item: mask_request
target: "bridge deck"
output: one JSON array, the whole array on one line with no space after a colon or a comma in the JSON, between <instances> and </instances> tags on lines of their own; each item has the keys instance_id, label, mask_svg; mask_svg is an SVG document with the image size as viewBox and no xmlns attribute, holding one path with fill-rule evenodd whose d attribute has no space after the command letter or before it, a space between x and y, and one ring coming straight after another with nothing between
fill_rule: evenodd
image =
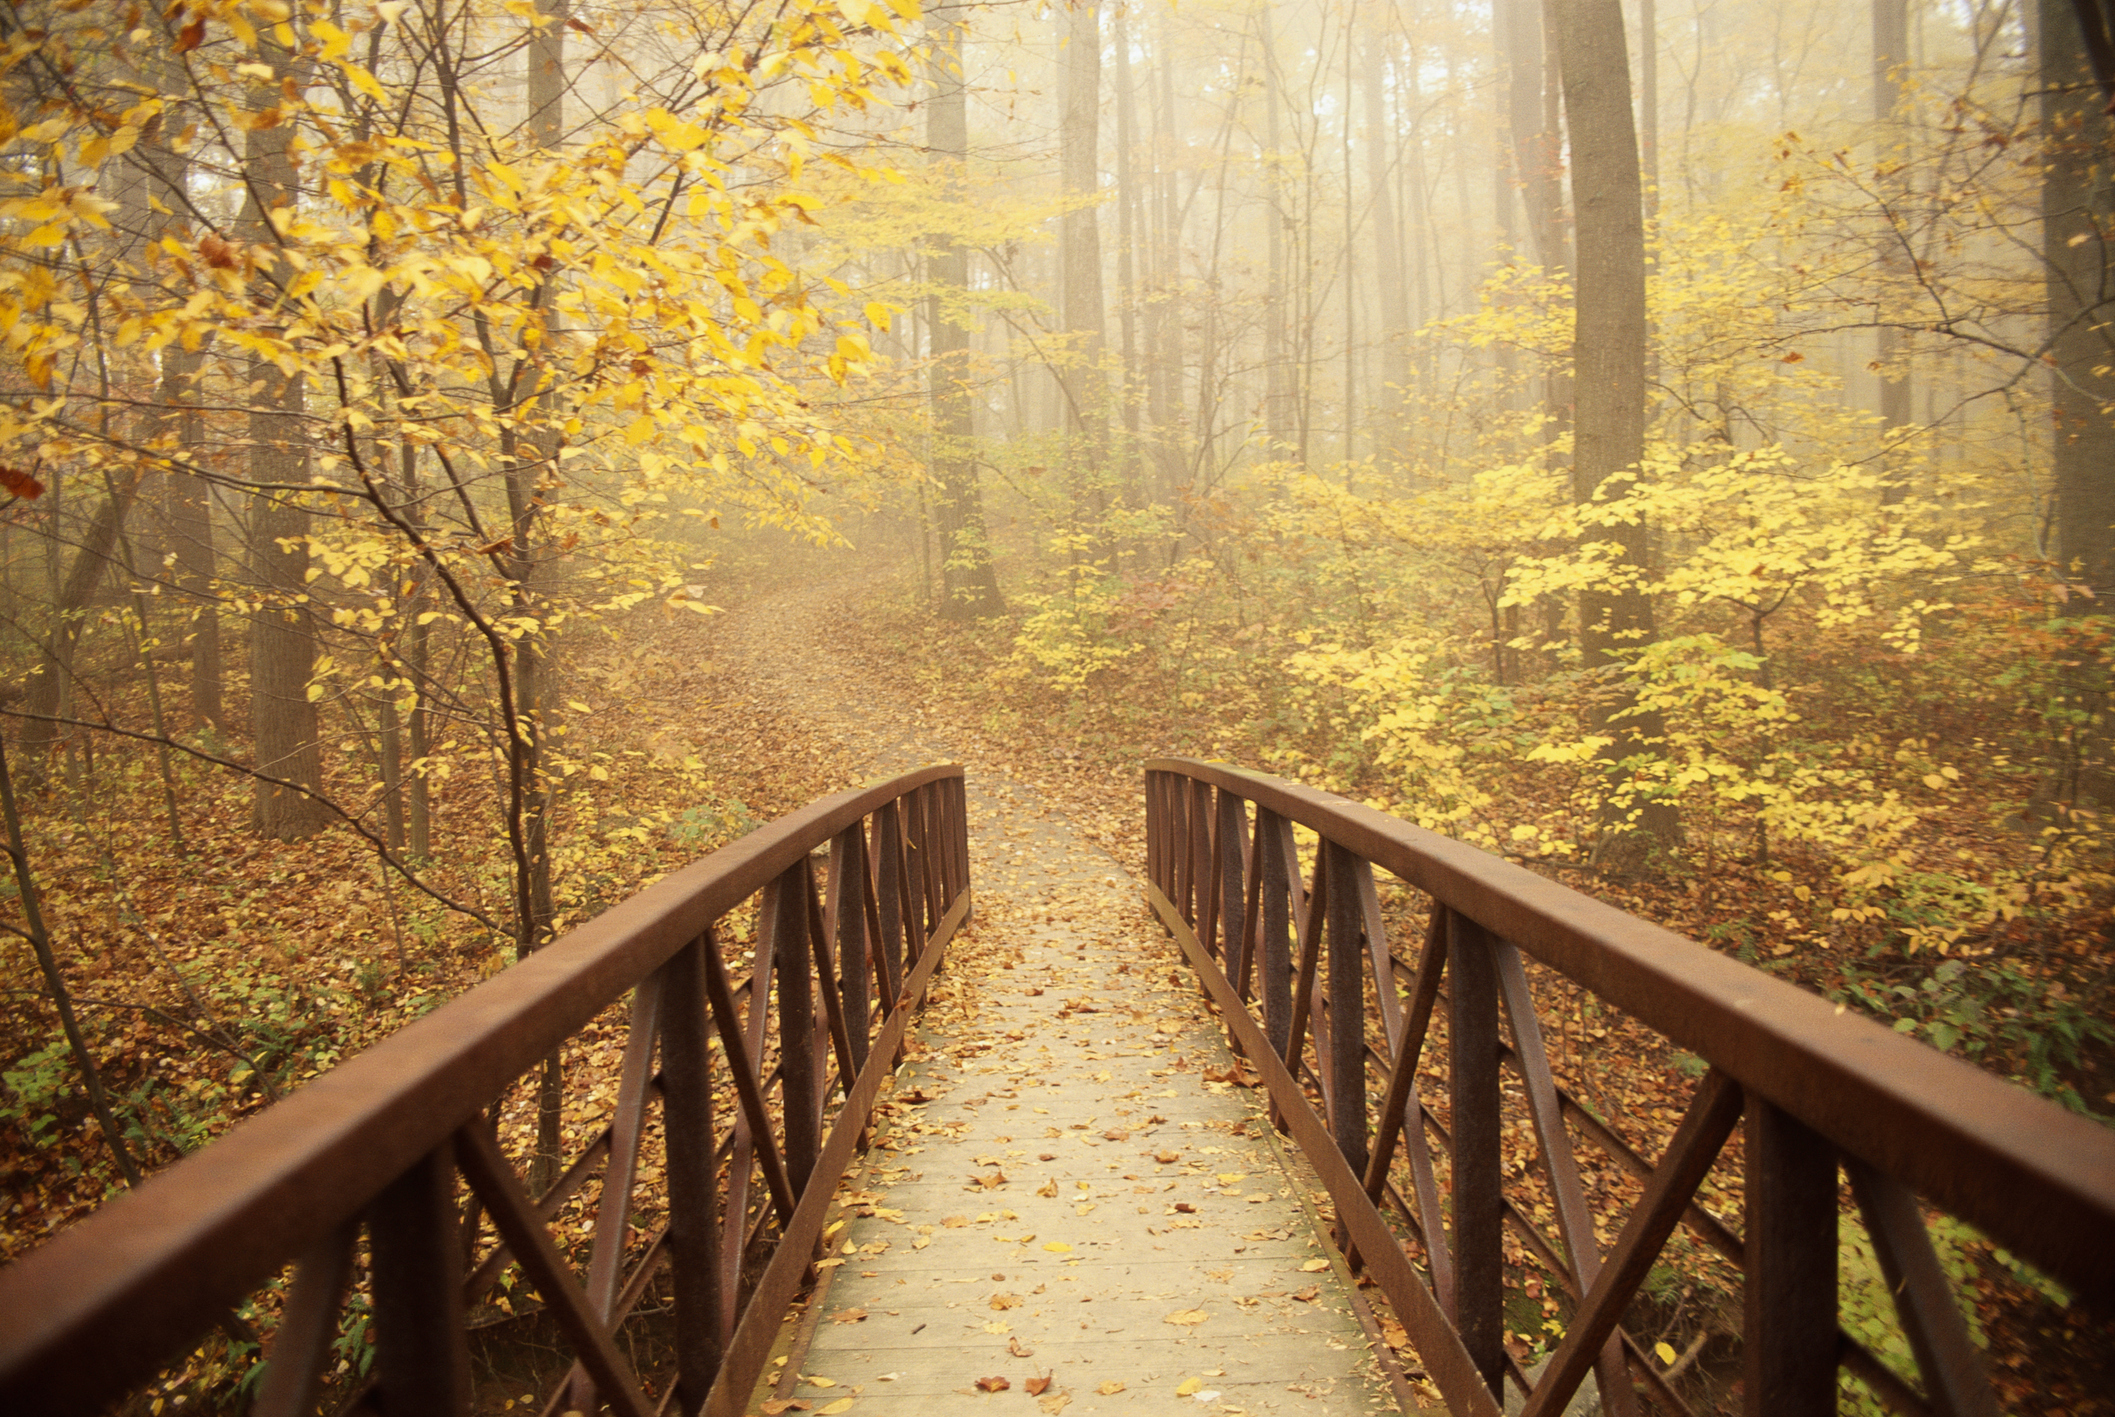
<instances>
[{"instance_id":1,"label":"bridge deck","mask_svg":"<svg viewBox=\"0 0 2115 1417\"><path fill-rule=\"evenodd\" d=\"M1021 790L987 782L970 788L977 924L956 943L919 1032L919 1046L884 1104L866 1169L845 1181L830 1281L789 1339L776 1382L750 1410L777 1411L790 1399L820 1410L853 1396L848 1413L1068 1410L1077 1413L1173 1411L1336 1414L1396 1409L1340 1261L1319 1227L1315 1184L1261 1116L1261 1094L1221 1080L1233 1063L1180 954L1139 906L1138 887L1063 824L1023 811Z\"/></svg>"}]
</instances>

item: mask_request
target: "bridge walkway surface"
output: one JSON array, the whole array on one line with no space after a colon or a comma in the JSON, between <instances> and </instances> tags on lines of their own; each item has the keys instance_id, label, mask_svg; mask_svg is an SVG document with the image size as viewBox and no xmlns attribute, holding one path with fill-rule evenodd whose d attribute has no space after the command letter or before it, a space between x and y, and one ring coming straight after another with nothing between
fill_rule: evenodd
<instances>
[{"instance_id":1,"label":"bridge walkway surface","mask_svg":"<svg viewBox=\"0 0 2115 1417\"><path fill-rule=\"evenodd\" d=\"M994 1392L1029 1396L1046 1412L1360 1413L1394 1409L1340 1257L1326 1242L1312 1178L1282 1144L1246 1087L1178 952L1140 907L1135 883L1068 872L1044 833L1031 855L1044 884L1007 886L1003 869L983 873L978 913L1021 921L1005 930L986 924L957 941L863 1170L842 1188L846 1227L833 1238L828 1276L781 1365L773 1396L823 1406L853 1395L862 1414L989 1412Z\"/></svg>"},{"instance_id":2,"label":"bridge walkway surface","mask_svg":"<svg viewBox=\"0 0 2115 1417\"><path fill-rule=\"evenodd\" d=\"M964 760L975 918L954 943L914 1030L909 1060L878 1108L872 1149L840 1188L845 1228L831 1238L823 1285L792 1322L750 1412L818 1411L854 1396L846 1416L1032 1410L1079 1413L1359 1413L1416 1409L1375 1357L1382 1331L1328 1238L1319 1183L1265 1117L1263 1091L1248 1088L1182 954L1142 901L1142 884L983 745L928 735L914 712L861 712L874 691L851 667L800 657L795 646L828 632L819 623L785 635L786 621L810 613L811 597L785 597L752 616L728 617L718 646L750 687L833 736L844 753L878 776L949 758Z\"/></svg>"}]
</instances>

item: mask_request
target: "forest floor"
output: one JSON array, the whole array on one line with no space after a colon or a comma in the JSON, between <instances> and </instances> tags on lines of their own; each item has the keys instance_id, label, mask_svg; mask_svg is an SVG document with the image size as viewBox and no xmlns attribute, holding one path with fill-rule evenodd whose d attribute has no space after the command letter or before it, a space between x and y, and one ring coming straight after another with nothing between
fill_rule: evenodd
<instances>
[{"instance_id":1,"label":"forest floor","mask_svg":"<svg viewBox=\"0 0 2115 1417\"><path fill-rule=\"evenodd\" d=\"M1134 892L1145 877L1141 761L1164 753L1238 758L1241 748L1184 721L1175 705L1127 705L1141 733L1110 732L1111 714L1082 712L1061 693L1007 676L999 647L984 629L946 627L919 608L902 572L822 557L800 582L743 604L707 627L729 691L738 678L778 720L802 723L838 750L891 769L942 759L964 763L971 790L972 874L982 919L993 892L1003 896L1054 847L1099 858ZM2014 1275L1985 1257L1973 1277L2003 1411L2115 1415L2115 1332L2078 1311L2053 1310ZM1551 1038L1562 1080L1609 1118L1644 1120L1623 1128L1652 1155L1682 1084L1671 1057L1627 1021L1602 1017L1608 1032L1591 1033L1582 1014L1577 1035ZM1702 882L1613 877L1573 869L1555 872L1565 882L1674 929L1705 935L1717 913L1741 911L1742 878L1729 870ZM1716 1362L1728 1384L1738 1375L1730 1347L1707 1318L1703 1334L1677 1333L1677 1348L1705 1338L1699 1368ZM994 815L992 784L1002 784L1007 807L1027 806L1023 817Z\"/></svg>"},{"instance_id":2,"label":"forest floor","mask_svg":"<svg viewBox=\"0 0 2115 1417\"><path fill-rule=\"evenodd\" d=\"M1162 1233L1109 1241L1127 1253L1255 1210L1271 1219L1217 1240L1306 1252L1293 1206L1312 1207L1299 1180L1229 1197L1219 1169L1261 1179L1274 1165L1270 1130L1236 1120L1250 1097L1205 1075L1226 1065L1194 989L1169 980L1170 946L1144 914L1143 758L1166 753L1240 758L1243 745L1214 741L1172 705L1140 704L1123 732L1060 692L1005 675L1002 627L947 628L921 609L901 569L849 554L796 550L734 566L718 579L723 615L640 613L622 630L569 651L572 747L599 751L608 775L563 794L556 824L573 883L561 929L741 831L831 791L933 761L965 765L977 915L933 998L916 1058L923 1082L883 1104L880 1146L849 1198L856 1250L890 1237L901 1273L865 1262L839 1285L842 1307L866 1309L868 1321L826 1326L811 1361L785 1370L841 1378L855 1349L889 1370L886 1313L850 1282L921 1285L914 1256L1020 1229L992 1286L962 1291L988 1304L1001 1293L1037 1298L1028 1271L1073 1259L1037 1247L1081 1238L1120 1219ZM240 784L187 776L184 852L151 842L148 768L110 759L72 796L50 792L38 804L31 851L117 1097L137 1097L151 1170L269 1103L270 1092L211 1045L222 1020L282 1019L284 1049L259 1061L283 1091L508 963L503 943L376 879L371 850L340 831L290 846L253 839ZM2023 1288L1987 1261L1975 1279L2006 1411L2115 1414L2115 1340L2103 1326L2034 1308ZM0 1262L89 1212L114 1191L92 1125L58 1083L55 1132L33 1133L31 1112L0 1118L0 1176L11 1196L0 1224ZM961 1385L992 1376L1091 1406L1110 1381L1143 1395L1189 1379L1232 1394L1237 1370L1197 1349L1182 1367L1115 1370L995 1309L963 1336L992 1347L961 1350ZM1611 1119L1662 1116L1682 1084L1671 1059L1610 1021L1592 1034L1585 1015L1551 1041L1563 1079ZM1018 1131L1005 1124L1042 1103L1043 1047L1104 1052L1110 1078ZM1562 873L1569 883L1677 929L1706 934L1695 894ZM8 1010L0 1047L41 1071L9 1071L10 1100L66 1071L46 1046L52 1024L30 1006ZM617 1006L568 1049L571 1094L590 1099L614 1078L625 1016ZM1273 1278L1244 1296L1207 1270L1200 1293L1228 1296L1220 1323L1322 1311ZM968 1192L923 1236L885 1217L917 1191L1004 1172L1006 1184ZM437 798L437 843L474 829L488 785L457 778ZM1157 1123L1135 1069L1231 1110ZM429 867L437 884L469 899L492 887L442 848ZM1363 1402L1372 1380L1352 1364L1317 1380ZM16 997L42 996L17 950L2 981ZM965 1029L973 1009L1006 1022L979 1047ZM1109 994L1119 978L1131 994L1087 1017L1076 1001ZM811 1385L770 1400L822 1408ZM507 1125L526 1131L526 1094Z\"/></svg>"}]
</instances>

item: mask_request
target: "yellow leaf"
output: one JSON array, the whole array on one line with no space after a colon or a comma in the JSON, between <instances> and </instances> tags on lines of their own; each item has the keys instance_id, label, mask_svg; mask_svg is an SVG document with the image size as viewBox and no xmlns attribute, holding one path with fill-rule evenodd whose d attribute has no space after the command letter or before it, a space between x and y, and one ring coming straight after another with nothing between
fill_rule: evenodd
<instances>
[{"instance_id":1,"label":"yellow leaf","mask_svg":"<svg viewBox=\"0 0 2115 1417\"><path fill-rule=\"evenodd\" d=\"M1311 1259L1302 1263L1300 1267L1303 1272L1319 1272L1329 1268L1329 1262L1324 1259Z\"/></svg>"},{"instance_id":2,"label":"yellow leaf","mask_svg":"<svg viewBox=\"0 0 2115 1417\"><path fill-rule=\"evenodd\" d=\"M1195 1377L1183 1380L1175 1390L1177 1396L1187 1397L1201 1390L1203 1386L1202 1380Z\"/></svg>"},{"instance_id":3,"label":"yellow leaf","mask_svg":"<svg viewBox=\"0 0 2115 1417\"><path fill-rule=\"evenodd\" d=\"M1664 1365L1671 1365L1677 1360L1677 1354L1670 1344L1663 1340L1655 1344L1654 1351Z\"/></svg>"},{"instance_id":4,"label":"yellow leaf","mask_svg":"<svg viewBox=\"0 0 2115 1417\"><path fill-rule=\"evenodd\" d=\"M1070 1244L1060 1241L1051 1241L1044 1244L1042 1248L1047 1252L1058 1253L1070 1253L1073 1248Z\"/></svg>"},{"instance_id":5,"label":"yellow leaf","mask_svg":"<svg viewBox=\"0 0 2115 1417\"><path fill-rule=\"evenodd\" d=\"M831 1417L831 1414L839 1414L849 1410L854 1406L855 1398L845 1397L830 1403L818 1409L819 1417Z\"/></svg>"},{"instance_id":6,"label":"yellow leaf","mask_svg":"<svg viewBox=\"0 0 2115 1417\"><path fill-rule=\"evenodd\" d=\"M1946 779L1936 772L1924 776L1922 780L1925 786L1933 790L1942 790L1946 785Z\"/></svg>"},{"instance_id":7,"label":"yellow leaf","mask_svg":"<svg viewBox=\"0 0 2115 1417\"><path fill-rule=\"evenodd\" d=\"M355 89L361 93L379 102L386 102L388 97L387 93L377 79L363 67L357 64L348 63L341 66L344 73Z\"/></svg>"},{"instance_id":8,"label":"yellow leaf","mask_svg":"<svg viewBox=\"0 0 2115 1417\"><path fill-rule=\"evenodd\" d=\"M1107 1380L1097 1386L1096 1392L1101 1395L1113 1395L1126 1391L1126 1384L1119 1380Z\"/></svg>"},{"instance_id":9,"label":"yellow leaf","mask_svg":"<svg viewBox=\"0 0 2115 1417\"><path fill-rule=\"evenodd\" d=\"M1178 1326L1196 1326L1206 1321L1210 1316L1207 1312L1200 1309L1186 1309L1176 1311L1165 1316L1163 1322Z\"/></svg>"}]
</instances>

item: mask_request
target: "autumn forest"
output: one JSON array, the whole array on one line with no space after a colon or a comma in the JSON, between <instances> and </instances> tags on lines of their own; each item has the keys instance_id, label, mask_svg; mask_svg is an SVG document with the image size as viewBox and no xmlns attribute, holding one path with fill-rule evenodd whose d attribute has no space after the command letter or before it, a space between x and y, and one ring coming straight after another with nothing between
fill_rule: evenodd
<instances>
[{"instance_id":1,"label":"autumn forest","mask_svg":"<svg viewBox=\"0 0 2115 1417\"><path fill-rule=\"evenodd\" d=\"M1140 855L1139 760L1165 752L1227 760L1330 789L1545 872L2115 1124L2113 597L2115 593L2115 24L2096 0L427 0L19 0L0 9L0 802L11 866L0 889L0 1167L9 1179L0 1258L11 1258L350 1055L680 864L859 774L742 646L788 639L878 696L1023 765L1126 860ZM183 1378L192 1395L238 1392L252 1347L236 1331ZM564 1064L545 1074L538 1156L556 1164Z\"/></svg>"}]
</instances>

